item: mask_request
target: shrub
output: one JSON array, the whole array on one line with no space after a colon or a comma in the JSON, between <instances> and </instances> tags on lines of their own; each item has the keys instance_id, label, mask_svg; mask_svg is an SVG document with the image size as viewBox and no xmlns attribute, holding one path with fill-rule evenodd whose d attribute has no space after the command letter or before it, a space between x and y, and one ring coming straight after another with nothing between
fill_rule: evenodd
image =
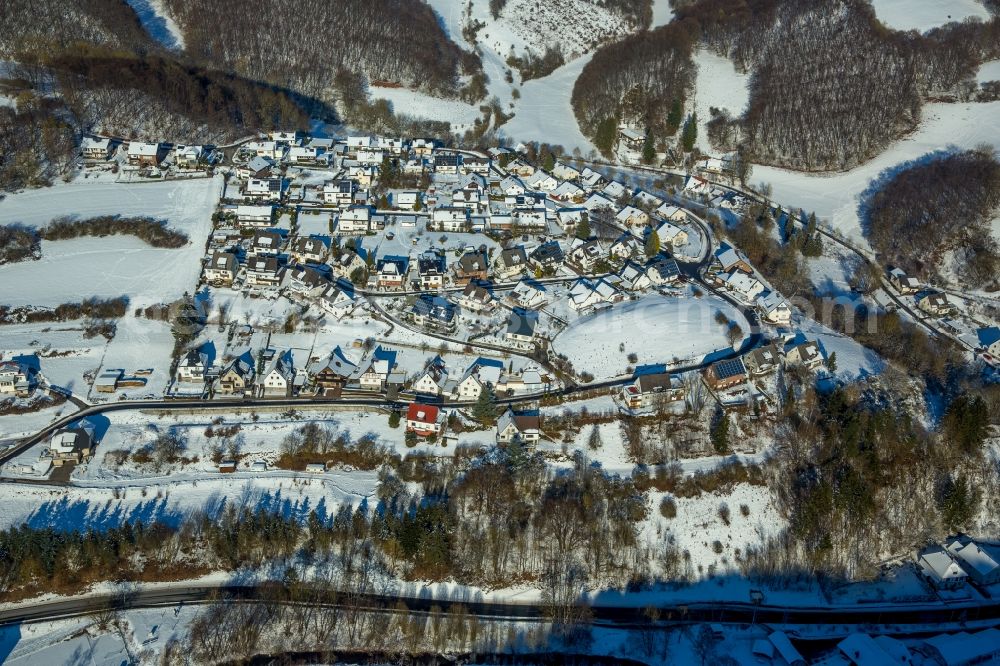
<instances>
[{"instance_id":1,"label":"shrub","mask_svg":"<svg viewBox=\"0 0 1000 666\"><path fill-rule=\"evenodd\" d=\"M660 505L660 512L663 517L667 519L672 519L676 517L677 513L677 507L675 499L669 496L662 499Z\"/></svg>"}]
</instances>

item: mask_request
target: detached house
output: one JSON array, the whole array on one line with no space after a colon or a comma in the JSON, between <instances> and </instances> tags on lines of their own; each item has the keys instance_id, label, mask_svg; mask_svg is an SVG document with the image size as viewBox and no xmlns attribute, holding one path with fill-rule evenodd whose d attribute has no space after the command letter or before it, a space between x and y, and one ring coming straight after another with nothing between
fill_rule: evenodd
<instances>
[{"instance_id":1,"label":"detached house","mask_svg":"<svg viewBox=\"0 0 1000 666\"><path fill-rule=\"evenodd\" d=\"M538 321L538 313L534 311L514 308L508 318L505 334L505 338L512 341L523 343L530 343L534 341L536 328Z\"/></svg>"},{"instance_id":2,"label":"detached house","mask_svg":"<svg viewBox=\"0 0 1000 666\"><path fill-rule=\"evenodd\" d=\"M439 408L433 405L427 405L414 402L409 405L406 416L406 431L416 433L418 436L427 437L438 434L441 430L441 424L439 421Z\"/></svg>"},{"instance_id":3,"label":"detached house","mask_svg":"<svg viewBox=\"0 0 1000 666\"><path fill-rule=\"evenodd\" d=\"M376 287L388 290L400 290L404 288L404 284L408 268L408 258L404 257L385 257L377 261L376 268Z\"/></svg>"},{"instance_id":4,"label":"detached house","mask_svg":"<svg viewBox=\"0 0 1000 666\"><path fill-rule=\"evenodd\" d=\"M204 277L205 281L211 284L221 286L231 286L235 279L239 269L239 265L237 257L234 253L217 251L213 254L204 270Z\"/></svg>"},{"instance_id":5,"label":"detached house","mask_svg":"<svg viewBox=\"0 0 1000 666\"><path fill-rule=\"evenodd\" d=\"M686 392L682 381L678 376L667 373L652 373L639 375L633 382L623 387L621 396L623 405L629 410L643 410L651 408L660 402L673 402L685 399Z\"/></svg>"},{"instance_id":6,"label":"detached house","mask_svg":"<svg viewBox=\"0 0 1000 666\"><path fill-rule=\"evenodd\" d=\"M906 272L899 268L893 268L889 273L889 279L894 288L900 293L906 295L916 294L921 288L920 282L915 278L908 276Z\"/></svg>"},{"instance_id":7,"label":"detached house","mask_svg":"<svg viewBox=\"0 0 1000 666\"><path fill-rule=\"evenodd\" d=\"M413 392L426 395L443 395L448 378L448 372L446 364L440 356L435 356L424 369L421 374L417 376L412 385Z\"/></svg>"},{"instance_id":8,"label":"detached house","mask_svg":"<svg viewBox=\"0 0 1000 666\"><path fill-rule=\"evenodd\" d=\"M431 223L435 230L452 233L459 233L469 231L470 225L470 215L469 211L466 207L458 206L446 206L437 208L433 212L431 218Z\"/></svg>"},{"instance_id":9,"label":"detached house","mask_svg":"<svg viewBox=\"0 0 1000 666\"><path fill-rule=\"evenodd\" d=\"M347 358L340 346L337 346L326 359L318 360L309 367L309 374L316 389L316 395L324 397L339 397L342 390L357 371L357 366Z\"/></svg>"},{"instance_id":10,"label":"detached house","mask_svg":"<svg viewBox=\"0 0 1000 666\"><path fill-rule=\"evenodd\" d=\"M284 245L285 239L283 234L276 230L256 231L251 242L250 253L255 256L275 256L281 253Z\"/></svg>"},{"instance_id":11,"label":"detached house","mask_svg":"<svg viewBox=\"0 0 1000 666\"><path fill-rule=\"evenodd\" d=\"M657 228L656 232L659 237L661 247L678 247L687 244L689 237L687 231L669 221L663 221Z\"/></svg>"},{"instance_id":12,"label":"detached house","mask_svg":"<svg viewBox=\"0 0 1000 666\"><path fill-rule=\"evenodd\" d=\"M715 258L715 262L722 272L730 273L735 271L739 271L751 275L755 272L749 261L742 252L724 244L716 253Z\"/></svg>"},{"instance_id":13,"label":"detached house","mask_svg":"<svg viewBox=\"0 0 1000 666\"><path fill-rule=\"evenodd\" d=\"M254 383L256 371L253 360L248 353L233 359L225 368L218 379L219 392L223 394L242 395L250 391Z\"/></svg>"},{"instance_id":14,"label":"detached house","mask_svg":"<svg viewBox=\"0 0 1000 666\"><path fill-rule=\"evenodd\" d=\"M291 397L295 375L292 365L291 353L287 352L284 354L276 355L262 375L261 386L261 395L265 397Z\"/></svg>"},{"instance_id":15,"label":"detached house","mask_svg":"<svg viewBox=\"0 0 1000 666\"><path fill-rule=\"evenodd\" d=\"M329 254L330 246L330 239L327 237L313 235L308 237L299 237L292 243L289 254L292 261L300 263L315 263L320 264L325 262Z\"/></svg>"},{"instance_id":16,"label":"detached house","mask_svg":"<svg viewBox=\"0 0 1000 666\"><path fill-rule=\"evenodd\" d=\"M919 555L918 564L922 574L938 589L956 589L965 585L969 575L953 558L946 550L939 546L933 546Z\"/></svg>"},{"instance_id":17,"label":"detached house","mask_svg":"<svg viewBox=\"0 0 1000 666\"><path fill-rule=\"evenodd\" d=\"M355 298L346 290L337 285L329 284L322 288L316 299L318 305L325 313L329 314L339 320L351 312L355 306Z\"/></svg>"},{"instance_id":18,"label":"detached house","mask_svg":"<svg viewBox=\"0 0 1000 666\"><path fill-rule=\"evenodd\" d=\"M489 264L485 251L481 250L465 252L454 265L455 276L454 280L457 285L464 285L474 281L484 281L488 278Z\"/></svg>"},{"instance_id":19,"label":"detached house","mask_svg":"<svg viewBox=\"0 0 1000 666\"><path fill-rule=\"evenodd\" d=\"M724 390L746 382L748 378L748 374L742 358L739 357L734 359L724 360L714 363L705 371L704 375L705 381L712 390Z\"/></svg>"},{"instance_id":20,"label":"detached house","mask_svg":"<svg viewBox=\"0 0 1000 666\"><path fill-rule=\"evenodd\" d=\"M105 161L110 157L112 145L110 139L86 136L81 140L81 152L83 159L91 161Z\"/></svg>"},{"instance_id":21,"label":"detached house","mask_svg":"<svg viewBox=\"0 0 1000 666\"><path fill-rule=\"evenodd\" d=\"M324 202L342 208L350 206L354 201L358 186L355 181L347 179L342 179L337 181L327 183L323 186L322 195Z\"/></svg>"},{"instance_id":22,"label":"detached house","mask_svg":"<svg viewBox=\"0 0 1000 666\"><path fill-rule=\"evenodd\" d=\"M738 271L731 272L733 273L719 275L727 288L731 291L739 295L745 302L753 302L764 292L765 288L763 284L758 280L748 275Z\"/></svg>"},{"instance_id":23,"label":"detached house","mask_svg":"<svg viewBox=\"0 0 1000 666\"><path fill-rule=\"evenodd\" d=\"M611 257L622 260L634 259L644 255L644 246L635 236L630 233L623 233L620 237L613 242L609 249L609 253Z\"/></svg>"},{"instance_id":24,"label":"detached house","mask_svg":"<svg viewBox=\"0 0 1000 666\"><path fill-rule=\"evenodd\" d=\"M235 211L238 225L242 227L268 227L272 225L274 207L271 205L237 205Z\"/></svg>"},{"instance_id":25,"label":"detached house","mask_svg":"<svg viewBox=\"0 0 1000 666\"><path fill-rule=\"evenodd\" d=\"M421 294L414 302L410 312L411 318L415 324L436 330L451 331L456 328L456 315L455 306L443 297L426 294Z\"/></svg>"},{"instance_id":26,"label":"detached house","mask_svg":"<svg viewBox=\"0 0 1000 666\"><path fill-rule=\"evenodd\" d=\"M497 260L494 272L499 280L504 281L510 281L524 273L528 268L527 256L523 246L512 247L501 252Z\"/></svg>"},{"instance_id":27,"label":"detached house","mask_svg":"<svg viewBox=\"0 0 1000 666\"><path fill-rule=\"evenodd\" d=\"M153 167L158 166L163 159L166 152L164 147L158 143L147 143L136 141L130 141L127 152L128 161L130 165L142 167Z\"/></svg>"},{"instance_id":28,"label":"detached house","mask_svg":"<svg viewBox=\"0 0 1000 666\"><path fill-rule=\"evenodd\" d=\"M497 425L497 442L504 444L517 443L531 445L535 445L541 437L541 417L537 412L527 413L517 413L508 408L498 420Z\"/></svg>"},{"instance_id":29,"label":"detached house","mask_svg":"<svg viewBox=\"0 0 1000 666\"><path fill-rule=\"evenodd\" d=\"M338 220L337 229L338 233L366 233L371 230L372 222L372 208L366 205L351 205L348 209L339 215Z\"/></svg>"},{"instance_id":30,"label":"detached house","mask_svg":"<svg viewBox=\"0 0 1000 666\"><path fill-rule=\"evenodd\" d=\"M203 384L205 380L205 375L208 368L208 356L205 352L198 349L194 349L187 352L178 364L177 371L177 382Z\"/></svg>"},{"instance_id":31,"label":"detached house","mask_svg":"<svg viewBox=\"0 0 1000 666\"><path fill-rule=\"evenodd\" d=\"M28 366L16 361L0 361L0 395L23 397L27 397L31 391L31 371Z\"/></svg>"},{"instance_id":32,"label":"detached house","mask_svg":"<svg viewBox=\"0 0 1000 666\"><path fill-rule=\"evenodd\" d=\"M283 274L283 270L276 257L272 256L261 256L252 258L247 262L246 273L246 284L251 286L266 287L276 287L280 286Z\"/></svg>"},{"instance_id":33,"label":"detached house","mask_svg":"<svg viewBox=\"0 0 1000 666\"><path fill-rule=\"evenodd\" d=\"M781 353L777 346L773 342L769 344L756 348L749 352L744 358L746 366L752 376L763 376L775 372L779 368L781 360Z\"/></svg>"},{"instance_id":34,"label":"detached house","mask_svg":"<svg viewBox=\"0 0 1000 666\"><path fill-rule=\"evenodd\" d=\"M757 306L766 321L773 324L786 325L790 324L792 312L791 308L786 300L777 292L772 290L766 292L757 298Z\"/></svg>"},{"instance_id":35,"label":"detached house","mask_svg":"<svg viewBox=\"0 0 1000 666\"><path fill-rule=\"evenodd\" d=\"M474 282L470 282L465 288L458 300L459 306L465 310L479 313L492 311L495 306L495 301L492 295L488 289L480 283Z\"/></svg>"},{"instance_id":36,"label":"detached house","mask_svg":"<svg viewBox=\"0 0 1000 666\"><path fill-rule=\"evenodd\" d=\"M654 258L647 264L646 273L654 287L673 283L679 281L680 277L680 270L678 264L673 258L667 257L661 254Z\"/></svg>"},{"instance_id":37,"label":"detached house","mask_svg":"<svg viewBox=\"0 0 1000 666\"><path fill-rule=\"evenodd\" d=\"M929 315L934 316L943 316L951 313L953 309L945 293L933 293L925 296L917 302L918 308Z\"/></svg>"},{"instance_id":38,"label":"detached house","mask_svg":"<svg viewBox=\"0 0 1000 666\"><path fill-rule=\"evenodd\" d=\"M442 251L429 250L422 253L418 258L417 265L421 290L435 290L444 287L444 279L446 272L446 258Z\"/></svg>"},{"instance_id":39,"label":"detached house","mask_svg":"<svg viewBox=\"0 0 1000 666\"><path fill-rule=\"evenodd\" d=\"M459 153L439 152L434 155L434 160L433 164L435 172L441 174L458 174L460 166L462 162L462 157Z\"/></svg>"},{"instance_id":40,"label":"detached house","mask_svg":"<svg viewBox=\"0 0 1000 666\"><path fill-rule=\"evenodd\" d=\"M277 178L262 179L254 178L249 178L241 193L244 198L269 201L277 201L281 199L283 192L283 183L281 179Z\"/></svg>"},{"instance_id":41,"label":"detached house","mask_svg":"<svg viewBox=\"0 0 1000 666\"><path fill-rule=\"evenodd\" d=\"M547 241L534 249L529 256L529 263L537 269L545 271L555 271L563 262L565 258L564 254L558 242L554 241Z\"/></svg>"},{"instance_id":42,"label":"detached house","mask_svg":"<svg viewBox=\"0 0 1000 666\"><path fill-rule=\"evenodd\" d=\"M362 389L374 391L381 391L386 388L389 379L396 367L396 352L378 346L361 365L362 370L358 376L359 385Z\"/></svg>"},{"instance_id":43,"label":"detached house","mask_svg":"<svg viewBox=\"0 0 1000 666\"><path fill-rule=\"evenodd\" d=\"M785 349L785 362L790 366L803 366L810 369L815 369L822 365L824 361L823 355L815 341L807 341Z\"/></svg>"},{"instance_id":44,"label":"detached house","mask_svg":"<svg viewBox=\"0 0 1000 666\"><path fill-rule=\"evenodd\" d=\"M506 297L514 306L526 309L536 309L540 307L545 303L547 295L544 286L538 283L522 279Z\"/></svg>"},{"instance_id":45,"label":"detached house","mask_svg":"<svg viewBox=\"0 0 1000 666\"><path fill-rule=\"evenodd\" d=\"M586 241L578 239L574 239L567 256L567 262L571 264L582 273L591 273L597 265L605 256L600 243L595 239Z\"/></svg>"},{"instance_id":46,"label":"detached house","mask_svg":"<svg viewBox=\"0 0 1000 666\"><path fill-rule=\"evenodd\" d=\"M625 206L616 214L615 219L618 224L625 226L643 226L648 224L650 220L649 215L640 209L633 206Z\"/></svg>"}]
</instances>

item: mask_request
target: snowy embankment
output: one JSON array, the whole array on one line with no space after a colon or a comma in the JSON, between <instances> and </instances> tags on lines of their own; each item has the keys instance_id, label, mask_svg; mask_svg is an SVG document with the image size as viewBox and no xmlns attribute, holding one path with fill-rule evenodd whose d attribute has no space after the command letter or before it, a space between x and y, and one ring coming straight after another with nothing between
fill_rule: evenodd
<instances>
[{"instance_id":1,"label":"snowy embankment","mask_svg":"<svg viewBox=\"0 0 1000 666\"><path fill-rule=\"evenodd\" d=\"M66 216L81 219L102 215L146 216L165 221L170 228L186 233L190 243L181 249L158 249L130 236L86 237L62 241L42 241L42 260L0 266L0 304L52 306L93 296L106 297L129 296L131 306L136 307L170 301L192 289L200 274L204 243L212 228L211 215L220 197L222 178L209 179L141 184L89 183L83 180L10 195L0 203L0 216L5 222L44 226L57 217Z\"/></svg>"},{"instance_id":2,"label":"snowy embankment","mask_svg":"<svg viewBox=\"0 0 1000 666\"><path fill-rule=\"evenodd\" d=\"M984 143L1000 146L1000 102L984 103L927 104L923 110L923 122L914 133L896 142L876 158L850 171L832 174L813 174L755 165L752 177L754 183L769 183L772 187L772 199L785 205L815 212L819 218L855 242L864 242L858 211L860 196L880 174L900 164L943 149L970 149Z\"/></svg>"},{"instance_id":3,"label":"snowy embankment","mask_svg":"<svg viewBox=\"0 0 1000 666\"><path fill-rule=\"evenodd\" d=\"M598 380L625 375L629 366L656 364L679 364L698 363L714 352L731 349L723 326L714 320L719 310L746 331L750 328L743 315L725 301L711 297L681 299L655 295L607 309L584 317L573 323L553 341L554 351L566 355L577 372L590 372ZM629 362L629 354L635 354L637 362Z\"/></svg>"},{"instance_id":4,"label":"snowy embankment","mask_svg":"<svg viewBox=\"0 0 1000 666\"><path fill-rule=\"evenodd\" d=\"M167 14L162 0L126 0L136 13L143 27L152 38L167 48L182 51L185 45L183 34L176 22Z\"/></svg>"},{"instance_id":5,"label":"snowy embankment","mask_svg":"<svg viewBox=\"0 0 1000 666\"><path fill-rule=\"evenodd\" d=\"M711 155L715 153L708 142L707 124L711 119L710 108L727 109L734 118L741 116L749 102L750 94L749 89L750 75L738 72L733 62L704 48L696 50L693 58L697 68L694 107L698 121L697 148Z\"/></svg>"},{"instance_id":6,"label":"snowy embankment","mask_svg":"<svg viewBox=\"0 0 1000 666\"><path fill-rule=\"evenodd\" d=\"M983 3L977 0L871 0L877 18L888 27L900 31L913 30L923 32L950 22L961 22L969 18L987 21L991 18Z\"/></svg>"}]
</instances>

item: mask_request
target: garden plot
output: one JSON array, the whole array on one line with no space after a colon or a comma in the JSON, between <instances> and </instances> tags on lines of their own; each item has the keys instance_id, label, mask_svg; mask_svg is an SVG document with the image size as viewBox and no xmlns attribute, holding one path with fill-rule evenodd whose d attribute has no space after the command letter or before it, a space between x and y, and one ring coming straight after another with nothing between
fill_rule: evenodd
<instances>
[{"instance_id":1,"label":"garden plot","mask_svg":"<svg viewBox=\"0 0 1000 666\"><path fill-rule=\"evenodd\" d=\"M79 395L86 396L90 388L88 378L94 378L102 364L108 342L103 336L85 337L82 321L54 323L9 325L0 328L0 350L5 358L37 355L39 371L47 382L70 390Z\"/></svg>"},{"instance_id":2,"label":"garden plot","mask_svg":"<svg viewBox=\"0 0 1000 666\"><path fill-rule=\"evenodd\" d=\"M598 380L626 375L629 366L656 364L681 365L699 363L709 358L714 352L731 349L725 330L714 318L719 310L732 321L736 321L745 332L749 326L742 314L726 302L716 298L680 298L652 295L636 301L629 302L583 317L566 328L553 342L553 350L568 357L577 372L589 372ZM629 353L636 355L633 362L628 357Z\"/></svg>"}]
</instances>

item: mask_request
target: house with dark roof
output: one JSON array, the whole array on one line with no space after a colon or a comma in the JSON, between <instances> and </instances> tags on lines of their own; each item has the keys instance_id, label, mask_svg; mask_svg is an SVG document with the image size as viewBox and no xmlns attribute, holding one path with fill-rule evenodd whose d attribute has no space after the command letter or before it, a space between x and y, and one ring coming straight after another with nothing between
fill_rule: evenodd
<instances>
[{"instance_id":1,"label":"house with dark roof","mask_svg":"<svg viewBox=\"0 0 1000 666\"><path fill-rule=\"evenodd\" d=\"M485 250L475 250L464 253L454 265L454 271L455 275L454 280L457 285L464 285L472 281L488 279L489 271L489 263Z\"/></svg>"},{"instance_id":2,"label":"house with dark roof","mask_svg":"<svg viewBox=\"0 0 1000 666\"><path fill-rule=\"evenodd\" d=\"M541 418L538 412L515 412L509 407L498 420L496 438L498 443L508 444L515 442L531 445L537 444L541 436Z\"/></svg>"},{"instance_id":3,"label":"house with dark roof","mask_svg":"<svg viewBox=\"0 0 1000 666\"><path fill-rule=\"evenodd\" d=\"M621 397L623 406L631 410L646 410L660 402L673 402L685 399L686 392L680 377L665 372L639 374L632 383L625 385L622 389Z\"/></svg>"},{"instance_id":4,"label":"house with dark roof","mask_svg":"<svg viewBox=\"0 0 1000 666\"><path fill-rule=\"evenodd\" d=\"M709 366L704 373L705 381L712 390L723 390L738 385L747 381L748 375L742 356L738 358L719 361Z\"/></svg>"},{"instance_id":5,"label":"house with dark roof","mask_svg":"<svg viewBox=\"0 0 1000 666\"><path fill-rule=\"evenodd\" d=\"M529 254L528 259L530 264L537 269L555 271L563 263L565 256L558 242L553 240L545 242L537 247Z\"/></svg>"},{"instance_id":6,"label":"house with dark roof","mask_svg":"<svg viewBox=\"0 0 1000 666\"><path fill-rule=\"evenodd\" d=\"M507 322L505 337L509 340L520 342L530 342L534 341L538 319L538 313L534 311L517 308L513 308Z\"/></svg>"},{"instance_id":7,"label":"house with dark roof","mask_svg":"<svg viewBox=\"0 0 1000 666\"><path fill-rule=\"evenodd\" d=\"M456 325L456 307L444 297L427 294L421 294L415 300L410 311L411 320L417 325L437 330L450 331L454 330Z\"/></svg>"},{"instance_id":8,"label":"house with dark roof","mask_svg":"<svg viewBox=\"0 0 1000 666\"><path fill-rule=\"evenodd\" d=\"M342 389L357 372L357 365L347 358L339 344L327 358L318 360L309 366L308 371L310 378L316 389L316 395L326 397L339 397Z\"/></svg>"}]
</instances>

